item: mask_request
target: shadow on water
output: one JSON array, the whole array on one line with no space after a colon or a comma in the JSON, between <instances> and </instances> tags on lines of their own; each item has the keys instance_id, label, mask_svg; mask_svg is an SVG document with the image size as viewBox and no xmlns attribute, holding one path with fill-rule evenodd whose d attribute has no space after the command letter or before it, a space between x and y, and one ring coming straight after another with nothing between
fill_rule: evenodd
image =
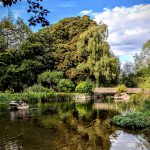
<instances>
[{"instance_id":1,"label":"shadow on water","mask_svg":"<svg viewBox=\"0 0 150 150\"><path fill-rule=\"evenodd\" d=\"M95 106L97 104L91 103L86 103L86 104L71 102L65 102L61 103L52 103L36 104L31 106L29 110L15 111L8 111L6 106L0 104L0 150L64 150L110 150L126 150L130 149L135 150L142 150L140 149L149 150L150 143L147 142L146 137L138 132L124 131L115 127L111 124L111 120L114 115L118 114L118 111L115 109L110 109L106 104L102 104Z\"/></svg>"}]
</instances>

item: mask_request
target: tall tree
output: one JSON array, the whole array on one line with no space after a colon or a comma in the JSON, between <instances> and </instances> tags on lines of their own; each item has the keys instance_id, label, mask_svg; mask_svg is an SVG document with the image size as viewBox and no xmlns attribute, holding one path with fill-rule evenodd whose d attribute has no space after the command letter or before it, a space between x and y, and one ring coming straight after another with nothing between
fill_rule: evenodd
<instances>
[{"instance_id":1,"label":"tall tree","mask_svg":"<svg viewBox=\"0 0 150 150\"><path fill-rule=\"evenodd\" d=\"M138 85L138 81L137 74L135 66L135 64L131 62L126 62L123 66L121 70L120 79L120 84L123 84L128 87L137 87Z\"/></svg>"},{"instance_id":2,"label":"tall tree","mask_svg":"<svg viewBox=\"0 0 150 150\"><path fill-rule=\"evenodd\" d=\"M150 60L150 40L148 40L143 46L141 51L140 54L135 56L135 63L137 68L141 68L147 65Z\"/></svg>"},{"instance_id":3,"label":"tall tree","mask_svg":"<svg viewBox=\"0 0 150 150\"><path fill-rule=\"evenodd\" d=\"M21 18L18 18L15 23L15 20L14 20L12 12L8 12L8 16L4 18L0 21L0 38L3 43L2 44L2 45L6 45L7 46L4 46L1 50L1 51L4 50L4 48L5 47L5 50L7 48L17 47L17 48L22 44L25 39L27 39L31 33L31 30L30 29L24 22Z\"/></svg>"},{"instance_id":4,"label":"tall tree","mask_svg":"<svg viewBox=\"0 0 150 150\"><path fill-rule=\"evenodd\" d=\"M14 23L15 19L14 15L10 9L8 9L8 17L7 15L8 20L12 23Z\"/></svg>"},{"instance_id":5,"label":"tall tree","mask_svg":"<svg viewBox=\"0 0 150 150\"><path fill-rule=\"evenodd\" d=\"M18 45L21 45L25 39L27 39L31 33L31 31L29 27L24 23L23 19L19 18L17 18L16 23L16 32L18 35Z\"/></svg>"},{"instance_id":6,"label":"tall tree","mask_svg":"<svg viewBox=\"0 0 150 150\"><path fill-rule=\"evenodd\" d=\"M106 40L108 35L107 26L104 24L100 24L90 28L86 31L80 35L77 46L78 52L78 59L80 63L77 67L77 70L83 71L83 72L88 74L90 76L94 76L96 80L97 84L97 86L106 84L110 84L118 78L119 70L119 63L117 58L110 53L110 49L109 45Z\"/></svg>"}]
</instances>

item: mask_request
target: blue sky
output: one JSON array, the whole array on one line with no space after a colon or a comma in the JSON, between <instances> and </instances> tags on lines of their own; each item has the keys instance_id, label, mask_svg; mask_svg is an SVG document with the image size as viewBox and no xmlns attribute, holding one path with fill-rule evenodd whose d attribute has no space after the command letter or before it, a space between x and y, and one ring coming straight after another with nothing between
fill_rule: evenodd
<instances>
[{"instance_id":1,"label":"blue sky","mask_svg":"<svg viewBox=\"0 0 150 150\"><path fill-rule=\"evenodd\" d=\"M102 21L108 25L109 32L109 36L108 41L114 54L118 56L123 64L126 61L133 61L133 56L137 53L139 53L141 48L143 44L146 40L150 39L150 28L149 30L150 24L150 10L150 0L93 0L43 0L42 5L46 8L51 11L47 18L51 24L55 23L61 19L65 17L88 15L96 21L98 22ZM23 2L19 2L11 7L11 11L14 13L15 17L22 17L27 24L30 17L30 15L26 13L27 8L28 8L26 0L21 1ZM7 16L8 8L4 8L0 2L0 18ZM41 26L32 27L32 30L37 31Z\"/></svg>"}]
</instances>

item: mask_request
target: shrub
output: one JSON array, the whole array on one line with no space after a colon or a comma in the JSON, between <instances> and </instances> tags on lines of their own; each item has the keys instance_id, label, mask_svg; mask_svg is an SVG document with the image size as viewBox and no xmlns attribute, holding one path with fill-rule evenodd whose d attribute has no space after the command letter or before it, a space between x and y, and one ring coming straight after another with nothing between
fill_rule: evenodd
<instances>
[{"instance_id":1,"label":"shrub","mask_svg":"<svg viewBox=\"0 0 150 150\"><path fill-rule=\"evenodd\" d=\"M34 84L34 85L25 89L24 88L24 92L51 92L52 90L53 89L48 89L48 88L41 86L43 85L38 84Z\"/></svg>"},{"instance_id":2,"label":"shrub","mask_svg":"<svg viewBox=\"0 0 150 150\"><path fill-rule=\"evenodd\" d=\"M117 93L127 92L127 87L124 85L119 85L116 90Z\"/></svg>"},{"instance_id":3,"label":"shrub","mask_svg":"<svg viewBox=\"0 0 150 150\"><path fill-rule=\"evenodd\" d=\"M91 81L89 80L85 80L87 81L81 81L76 87L75 91L81 93L92 93L92 89L94 88L94 83Z\"/></svg>"},{"instance_id":4,"label":"shrub","mask_svg":"<svg viewBox=\"0 0 150 150\"><path fill-rule=\"evenodd\" d=\"M58 87L58 91L63 92L70 92L74 90L75 86L71 80L69 79L61 79L57 86Z\"/></svg>"},{"instance_id":5,"label":"shrub","mask_svg":"<svg viewBox=\"0 0 150 150\"><path fill-rule=\"evenodd\" d=\"M126 128L132 128L139 129L143 129L149 126L150 126L150 119L149 121L150 112L133 112L131 113L127 113L123 115L119 115L114 117L112 121L114 121L112 122L118 126Z\"/></svg>"}]
</instances>

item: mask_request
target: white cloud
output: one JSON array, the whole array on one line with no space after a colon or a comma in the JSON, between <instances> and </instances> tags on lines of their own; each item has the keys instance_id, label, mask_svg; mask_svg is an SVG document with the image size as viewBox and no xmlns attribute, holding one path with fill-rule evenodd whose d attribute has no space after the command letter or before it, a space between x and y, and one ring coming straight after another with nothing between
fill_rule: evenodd
<instances>
[{"instance_id":1,"label":"white cloud","mask_svg":"<svg viewBox=\"0 0 150 150\"><path fill-rule=\"evenodd\" d=\"M84 12L93 17L96 22L98 23L102 21L103 22L108 25L109 34L108 41L111 47L111 49L115 54L119 56L122 55L127 55L131 54L132 55L139 52L143 44L146 40L150 39L150 4L144 5L140 4L142 5L137 5L130 7L116 7L112 9L104 8L103 12L94 12L90 10L81 11L80 14L84 13Z\"/></svg>"},{"instance_id":2,"label":"white cloud","mask_svg":"<svg viewBox=\"0 0 150 150\"><path fill-rule=\"evenodd\" d=\"M91 10L84 10L80 12L79 15L84 16L85 15L89 15L93 13L93 11Z\"/></svg>"}]
</instances>

